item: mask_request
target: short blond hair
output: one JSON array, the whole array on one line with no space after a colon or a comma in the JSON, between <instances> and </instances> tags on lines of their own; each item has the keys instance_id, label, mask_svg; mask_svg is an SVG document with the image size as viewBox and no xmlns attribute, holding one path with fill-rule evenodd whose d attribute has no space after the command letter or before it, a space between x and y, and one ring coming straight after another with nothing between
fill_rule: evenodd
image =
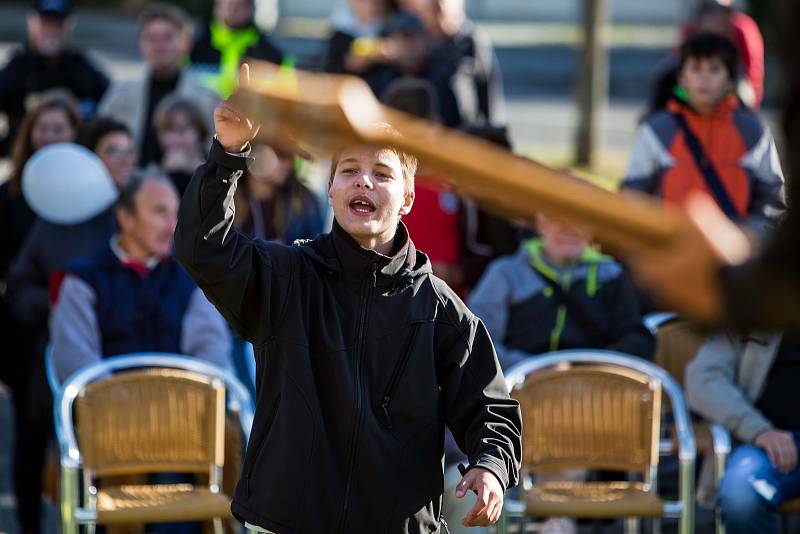
<instances>
[{"instance_id":1,"label":"short blond hair","mask_svg":"<svg viewBox=\"0 0 800 534\"><path fill-rule=\"evenodd\" d=\"M376 146L376 150L387 150L393 152L398 158L400 162L404 183L404 192L407 194L414 190L414 180L418 165L418 161L415 156L391 146ZM329 186L333 181L337 167L344 149L334 153L331 159L331 165L329 177ZM387 123L377 123L376 128L386 133L391 137L402 138L400 132Z\"/></svg>"}]
</instances>

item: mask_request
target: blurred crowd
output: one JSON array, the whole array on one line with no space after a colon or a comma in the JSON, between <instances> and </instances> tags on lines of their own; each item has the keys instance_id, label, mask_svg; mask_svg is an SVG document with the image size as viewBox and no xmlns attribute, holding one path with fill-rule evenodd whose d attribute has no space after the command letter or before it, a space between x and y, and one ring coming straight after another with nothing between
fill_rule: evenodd
<instances>
[{"instance_id":1,"label":"blurred crowd","mask_svg":"<svg viewBox=\"0 0 800 534\"><path fill-rule=\"evenodd\" d=\"M254 0L215 0L212 20L196 24L175 4L149 3L138 17L138 43L144 66L136 79L114 81L69 41L73 18L68 0L37 0L27 15L27 39L0 70L0 109L10 125L0 144L0 156L11 159L10 174L0 186L0 323L7 357L0 360L0 380L11 388L15 409L15 488L22 532L39 533L42 471L52 438L52 397L47 378L63 381L85 366L109 356L141 352L164 352L190 355L236 372L251 386L245 346L175 260L171 245L181 198L196 168L202 165L213 135L213 107L235 90L240 64L248 57L290 67L292 60L254 22ZM549 351L578 348L608 349L651 360L656 343L642 317L656 308L646 293L632 282L625 265L602 252L587 231L538 214L535 223L507 220L485 210L450 187L447 177L424 165L417 171L414 210L403 219L417 248L429 255L435 274L449 284L487 326L503 369ZM695 190L707 191L730 219L743 226L754 244L769 236L785 209L783 174L773 137L758 115L764 92L764 44L755 21L723 0L701 0L680 29L680 36L646 98L648 103L621 187L646 193L680 208ZM320 71L358 75L389 106L513 150L507 127L501 74L491 41L465 14L463 0L351 0L334 11ZM755 474L786 490L779 498L800 496L797 450L800 422L789 402L800 361L798 341L774 332L763 337L712 336L693 363L687 392L694 411L727 427L740 442L720 491L721 509L729 532L766 532L775 525L776 497L759 494L746 481ZM235 191L235 225L254 238L290 243L326 232L332 223L325 192L314 186L314 174L323 164L301 150L261 144L253 146L254 165ZM40 150L57 143L76 143L95 153L117 190L117 201L71 225L48 219L35 212L25 193L26 165ZM454 534L468 504L452 498L461 452L447 439L444 511ZM575 532L575 522L553 517L541 532ZM744 377L737 372L745 364L758 369ZM52 360L55 376L48 377L45 355ZM64 167L63 176L82 183Z\"/></svg>"}]
</instances>

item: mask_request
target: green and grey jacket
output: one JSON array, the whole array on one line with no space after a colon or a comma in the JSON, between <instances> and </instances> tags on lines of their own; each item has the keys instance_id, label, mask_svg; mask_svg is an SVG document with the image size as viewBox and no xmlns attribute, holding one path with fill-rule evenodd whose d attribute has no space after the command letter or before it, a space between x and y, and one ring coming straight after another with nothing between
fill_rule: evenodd
<instances>
[{"instance_id":1,"label":"green and grey jacket","mask_svg":"<svg viewBox=\"0 0 800 534\"><path fill-rule=\"evenodd\" d=\"M558 269L545 261L542 254L543 240L535 239L523 243L516 254L498 259L491 263L467 302L471 310L483 320L492 337L501 365L505 369L529 356L560 349L595 348L619 351L645 358L651 358L655 340L643 324L639 305L631 283L621 266L609 257L587 248L572 266ZM570 304L557 294L554 285L560 286L562 292L569 295Z\"/></svg>"}]
</instances>

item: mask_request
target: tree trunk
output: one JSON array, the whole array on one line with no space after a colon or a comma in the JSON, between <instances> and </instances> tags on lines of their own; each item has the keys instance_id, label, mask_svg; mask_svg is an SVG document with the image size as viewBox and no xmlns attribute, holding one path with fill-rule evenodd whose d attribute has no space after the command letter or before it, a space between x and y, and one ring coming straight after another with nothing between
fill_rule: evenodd
<instances>
[{"instance_id":1,"label":"tree trunk","mask_svg":"<svg viewBox=\"0 0 800 534\"><path fill-rule=\"evenodd\" d=\"M579 75L578 96L579 122L577 131L575 164L582 166L592 166L595 149L599 141L598 130L600 113L608 104L608 57L606 27L608 12L608 0L583 0L582 16L584 39Z\"/></svg>"}]
</instances>

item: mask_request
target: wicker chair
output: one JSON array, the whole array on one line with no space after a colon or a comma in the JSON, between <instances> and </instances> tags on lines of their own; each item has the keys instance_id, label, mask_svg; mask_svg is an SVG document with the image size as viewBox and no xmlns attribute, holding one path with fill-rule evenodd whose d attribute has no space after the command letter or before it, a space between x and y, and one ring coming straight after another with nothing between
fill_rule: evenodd
<instances>
[{"instance_id":1,"label":"wicker chair","mask_svg":"<svg viewBox=\"0 0 800 534\"><path fill-rule=\"evenodd\" d=\"M694 359L707 336L687 321L680 319L675 313L659 313L645 316L645 323L656 337L656 350L654 358L655 363L666 370L684 390L685 370L690 361ZM724 471L726 462L731 450L731 440L727 431L722 427L696 418L692 423L698 454L713 454L714 482L718 485ZM661 453L667 455L674 454L677 449L677 438L673 428L670 437L662 442ZM724 530L718 512L715 517L717 534L723 534Z\"/></svg>"},{"instance_id":2,"label":"wicker chair","mask_svg":"<svg viewBox=\"0 0 800 534\"><path fill-rule=\"evenodd\" d=\"M68 379L59 390L55 402L55 420L61 460L61 509L63 534L77 534L80 525L108 525L196 520L213 520L216 534L223 532L223 519L230 517L230 499L221 491L224 452L226 391L228 395L228 407L238 413L243 433L248 438L253 416L252 402L246 388L228 372L193 358L159 354L144 354L109 358L80 371ZM133 484L114 486L98 483L98 478L148 474L161 472L207 474L209 485L181 484ZM82 494L82 507L77 503Z\"/></svg>"},{"instance_id":3,"label":"wicker chair","mask_svg":"<svg viewBox=\"0 0 800 534\"><path fill-rule=\"evenodd\" d=\"M507 381L511 395L520 401L523 417L523 467L528 472L549 472L577 468L602 469L622 472L642 481L592 482L553 482L537 484L523 491L524 502L508 502L498 529L501 533L507 530L507 519L512 515L539 517L562 516L581 518L626 518L626 530L636 530L639 518L680 517L680 533L693 533L695 443L681 391L675 382L665 371L646 361L620 353L578 350L553 352L524 361L508 370ZM657 478L662 392L666 392L674 408L680 447L680 502L667 502L658 497Z\"/></svg>"}]
</instances>

